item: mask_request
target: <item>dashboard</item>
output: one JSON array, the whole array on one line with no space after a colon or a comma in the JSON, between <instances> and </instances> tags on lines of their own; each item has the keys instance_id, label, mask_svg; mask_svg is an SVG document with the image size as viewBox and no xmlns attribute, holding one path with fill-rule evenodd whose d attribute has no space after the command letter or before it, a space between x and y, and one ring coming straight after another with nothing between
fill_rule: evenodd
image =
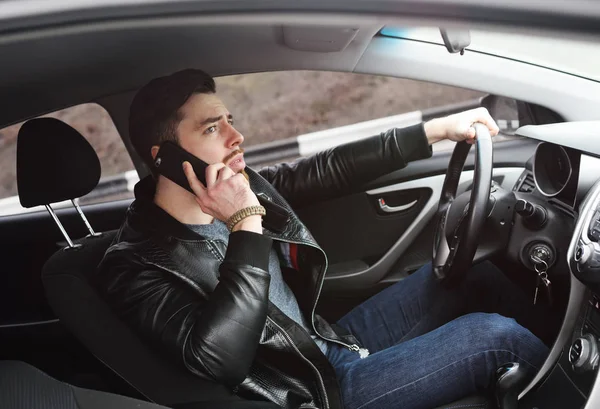
<instances>
[{"instance_id":1,"label":"dashboard","mask_svg":"<svg viewBox=\"0 0 600 409\"><path fill-rule=\"evenodd\" d=\"M517 135L540 140L534 155L515 185L515 195L524 197L532 202L531 208L541 205L548 214L554 211L569 215L575 223L574 227L557 229L554 233L558 241L562 235L565 244L555 251L568 248L561 261L568 276L569 291L566 310L559 334L546 361L538 373L520 395L519 408L541 408L566 407L591 408L600 407L600 379L596 380L600 361L600 153L600 122L573 122L538 126L526 126L519 129Z\"/></svg>"}]
</instances>

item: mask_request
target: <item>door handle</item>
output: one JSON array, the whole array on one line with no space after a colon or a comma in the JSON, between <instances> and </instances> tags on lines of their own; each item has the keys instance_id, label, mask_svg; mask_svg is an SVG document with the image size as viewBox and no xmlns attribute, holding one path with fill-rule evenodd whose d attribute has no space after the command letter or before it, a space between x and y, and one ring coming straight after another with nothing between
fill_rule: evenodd
<instances>
[{"instance_id":1,"label":"door handle","mask_svg":"<svg viewBox=\"0 0 600 409\"><path fill-rule=\"evenodd\" d=\"M379 208L384 212L389 213L393 213L407 210L413 207L418 201L419 200L415 200L409 203L403 205L395 206L388 206L383 198L379 198L378 200Z\"/></svg>"}]
</instances>

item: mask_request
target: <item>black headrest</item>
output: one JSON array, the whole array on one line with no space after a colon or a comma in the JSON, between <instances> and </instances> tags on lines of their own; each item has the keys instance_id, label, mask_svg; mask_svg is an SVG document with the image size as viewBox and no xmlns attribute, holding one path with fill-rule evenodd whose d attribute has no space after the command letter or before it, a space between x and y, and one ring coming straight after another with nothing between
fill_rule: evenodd
<instances>
[{"instance_id":1,"label":"black headrest","mask_svg":"<svg viewBox=\"0 0 600 409\"><path fill-rule=\"evenodd\" d=\"M60 120L52 118L36 118L25 123L19 130L17 145L17 179L18 191L21 205L26 208L78 198L87 194L96 187L100 178L101 170L99 159L89 142L77 131Z\"/></svg>"}]
</instances>

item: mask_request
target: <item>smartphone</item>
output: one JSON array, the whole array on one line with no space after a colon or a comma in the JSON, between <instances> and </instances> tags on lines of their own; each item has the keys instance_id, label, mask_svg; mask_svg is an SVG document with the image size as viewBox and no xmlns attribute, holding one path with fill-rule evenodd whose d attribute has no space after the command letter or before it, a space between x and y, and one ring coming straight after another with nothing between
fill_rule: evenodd
<instances>
[{"instance_id":1,"label":"smartphone","mask_svg":"<svg viewBox=\"0 0 600 409\"><path fill-rule=\"evenodd\" d=\"M161 145L154 161L154 165L159 173L184 188L193 193L183 170L183 162L188 161L191 165L199 181L206 186L206 179L205 174L208 164L190 153L172 141L164 141Z\"/></svg>"}]
</instances>

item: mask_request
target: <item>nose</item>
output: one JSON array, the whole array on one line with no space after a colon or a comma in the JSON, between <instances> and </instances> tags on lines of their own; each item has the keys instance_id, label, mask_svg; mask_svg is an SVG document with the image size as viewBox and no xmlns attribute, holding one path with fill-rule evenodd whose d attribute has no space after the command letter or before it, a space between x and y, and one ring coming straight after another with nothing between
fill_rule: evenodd
<instances>
[{"instance_id":1,"label":"nose","mask_svg":"<svg viewBox=\"0 0 600 409\"><path fill-rule=\"evenodd\" d=\"M228 148L233 148L240 145L242 142L243 144L244 139L243 135L233 127L234 126L228 124L227 145Z\"/></svg>"}]
</instances>

